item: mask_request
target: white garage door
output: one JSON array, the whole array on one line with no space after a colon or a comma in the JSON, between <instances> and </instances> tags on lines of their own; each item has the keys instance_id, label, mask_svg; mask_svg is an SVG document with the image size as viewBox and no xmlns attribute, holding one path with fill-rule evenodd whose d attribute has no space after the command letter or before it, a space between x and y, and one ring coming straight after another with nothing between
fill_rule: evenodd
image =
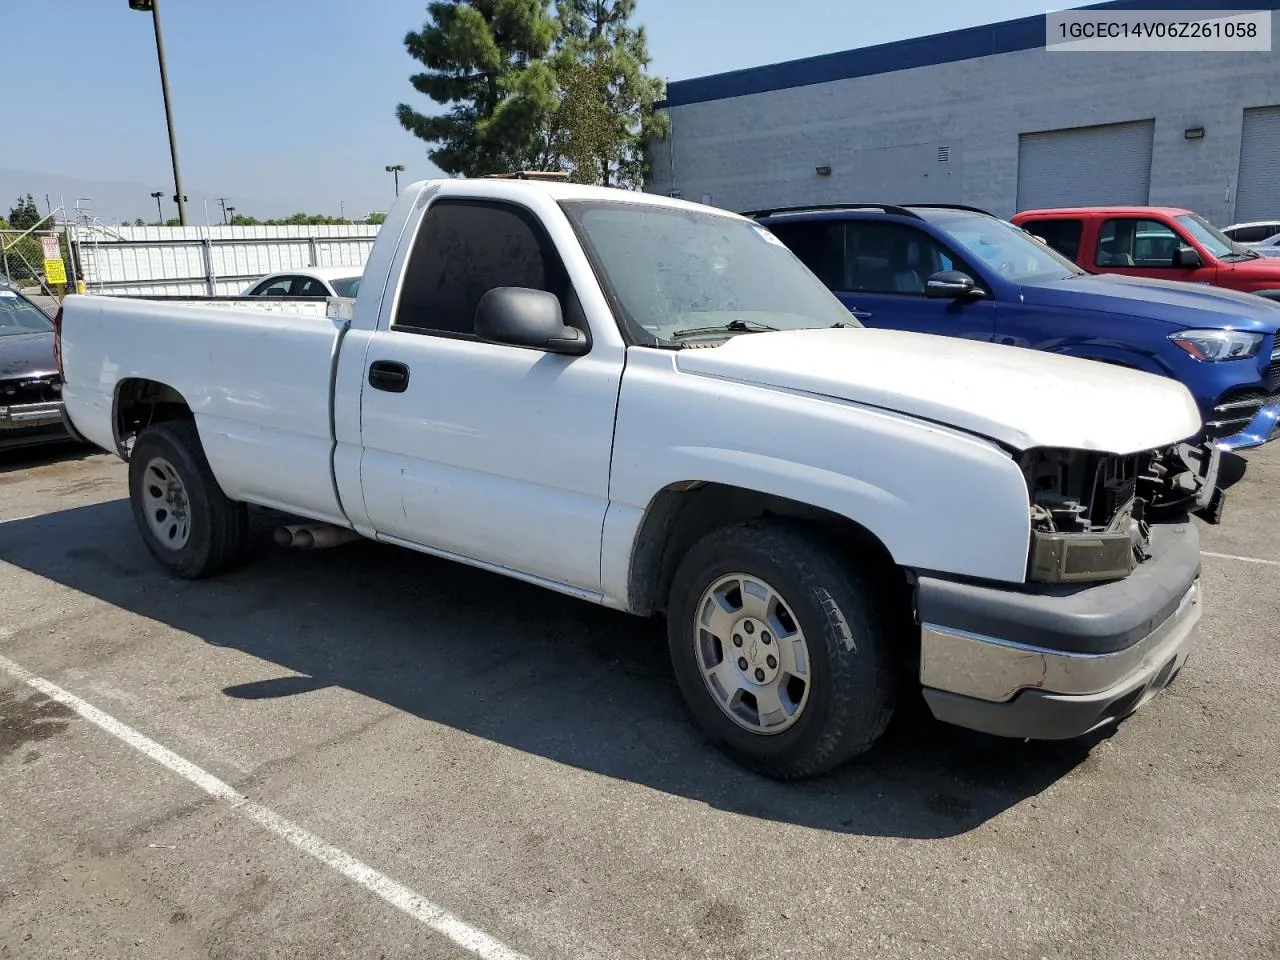
<instances>
[{"instance_id":1,"label":"white garage door","mask_svg":"<svg viewBox=\"0 0 1280 960\"><path fill-rule=\"evenodd\" d=\"M1235 218L1237 222L1280 218L1280 106L1244 110L1240 163L1237 185Z\"/></svg>"},{"instance_id":2,"label":"white garage door","mask_svg":"<svg viewBox=\"0 0 1280 960\"><path fill-rule=\"evenodd\" d=\"M1114 205L1146 205L1149 197L1154 121L1077 128L1020 135L1017 200L1018 210L1071 206Z\"/></svg>"}]
</instances>

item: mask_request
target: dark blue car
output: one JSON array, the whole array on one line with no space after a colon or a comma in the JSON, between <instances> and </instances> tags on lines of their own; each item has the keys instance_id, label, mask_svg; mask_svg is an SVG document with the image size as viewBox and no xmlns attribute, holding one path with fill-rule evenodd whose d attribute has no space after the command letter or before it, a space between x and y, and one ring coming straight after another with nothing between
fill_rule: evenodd
<instances>
[{"instance_id":1,"label":"dark blue car","mask_svg":"<svg viewBox=\"0 0 1280 960\"><path fill-rule=\"evenodd\" d=\"M1258 446L1280 434L1280 302L1210 286L1088 273L1022 229L981 211L963 207L854 205L831 208L797 208L751 213L797 254L864 325L999 342L1117 364L1177 379L1192 392L1206 422L1206 437L1224 451Z\"/></svg>"}]
</instances>

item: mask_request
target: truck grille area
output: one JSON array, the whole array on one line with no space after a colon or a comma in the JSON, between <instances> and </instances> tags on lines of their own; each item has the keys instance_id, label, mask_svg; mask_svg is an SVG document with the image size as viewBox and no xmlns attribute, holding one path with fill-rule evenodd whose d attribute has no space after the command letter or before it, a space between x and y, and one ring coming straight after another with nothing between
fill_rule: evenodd
<instances>
[{"instance_id":1,"label":"truck grille area","mask_svg":"<svg viewBox=\"0 0 1280 960\"><path fill-rule=\"evenodd\" d=\"M1143 453L1124 456L1068 450L1042 450L1031 451L1024 459L1023 466L1038 527L1061 533L1095 533L1117 528L1117 532L1124 532L1130 514L1140 516L1139 480L1150 470L1154 454Z\"/></svg>"},{"instance_id":2,"label":"truck grille area","mask_svg":"<svg viewBox=\"0 0 1280 960\"><path fill-rule=\"evenodd\" d=\"M18 406L30 404L54 402L61 399L61 380L56 374L47 376L27 379L13 379L0 381L0 406Z\"/></svg>"}]
</instances>

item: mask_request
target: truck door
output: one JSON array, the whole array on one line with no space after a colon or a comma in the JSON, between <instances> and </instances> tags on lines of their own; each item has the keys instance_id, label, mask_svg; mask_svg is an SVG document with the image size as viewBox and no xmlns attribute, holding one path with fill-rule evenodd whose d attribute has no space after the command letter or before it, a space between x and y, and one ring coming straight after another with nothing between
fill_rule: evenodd
<instances>
[{"instance_id":1,"label":"truck door","mask_svg":"<svg viewBox=\"0 0 1280 960\"><path fill-rule=\"evenodd\" d=\"M1133 276L1211 284L1215 282L1217 275L1217 264L1178 229L1160 220L1131 217L1113 217L1102 223L1097 236L1094 260L1099 271ZM1204 262L1200 267L1185 268L1174 265L1174 254L1184 246L1196 251Z\"/></svg>"},{"instance_id":2,"label":"truck door","mask_svg":"<svg viewBox=\"0 0 1280 960\"><path fill-rule=\"evenodd\" d=\"M620 342L594 340L589 354L575 357L480 341L473 331L478 299L491 288L515 286L551 291L560 298L566 322L591 333L563 258L538 217L522 206L501 202L442 197L428 206L407 257L401 289L387 328L381 322L365 353L361 416L361 480L366 513L380 538L423 546L596 593L600 586L600 545L606 508L614 422L625 348Z\"/></svg>"},{"instance_id":3,"label":"truck door","mask_svg":"<svg viewBox=\"0 0 1280 960\"><path fill-rule=\"evenodd\" d=\"M901 224L868 220L852 220L845 222L844 286L835 293L864 325L979 340L991 340L995 333L996 318L995 301L989 298L970 300L932 299L925 296L925 284L929 277L941 271L960 270L983 286L981 276L923 230Z\"/></svg>"}]
</instances>

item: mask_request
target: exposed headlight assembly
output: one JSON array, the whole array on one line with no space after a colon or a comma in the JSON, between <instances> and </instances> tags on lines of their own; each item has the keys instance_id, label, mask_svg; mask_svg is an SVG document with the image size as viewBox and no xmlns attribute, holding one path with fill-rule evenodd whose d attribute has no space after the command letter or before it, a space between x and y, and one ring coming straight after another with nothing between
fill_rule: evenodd
<instances>
[{"instance_id":1,"label":"exposed headlight assembly","mask_svg":"<svg viewBox=\"0 0 1280 960\"><path fill-rule=\"evenodd\" d=\"M1029 575L1031 581L1043 583L1063 583L1113 580L1128 577L1135 566L1133 541L1128 533L1113 533L1091 534L1033 531Z\"/></svg>"},{"instance_id":2,"label":"exposed headlight assembly","mask_svg":"<svg viewBox=\"0 0 1280 960\"><path fill-rule=\"evenodd\" d=\"M1201 361L1212 362L1252 358L1257 355L1266 335L1260 333L1226 330L1186 330L1170 335L1169 339L1194 358Z\"/></svg>"}]
</instances>

